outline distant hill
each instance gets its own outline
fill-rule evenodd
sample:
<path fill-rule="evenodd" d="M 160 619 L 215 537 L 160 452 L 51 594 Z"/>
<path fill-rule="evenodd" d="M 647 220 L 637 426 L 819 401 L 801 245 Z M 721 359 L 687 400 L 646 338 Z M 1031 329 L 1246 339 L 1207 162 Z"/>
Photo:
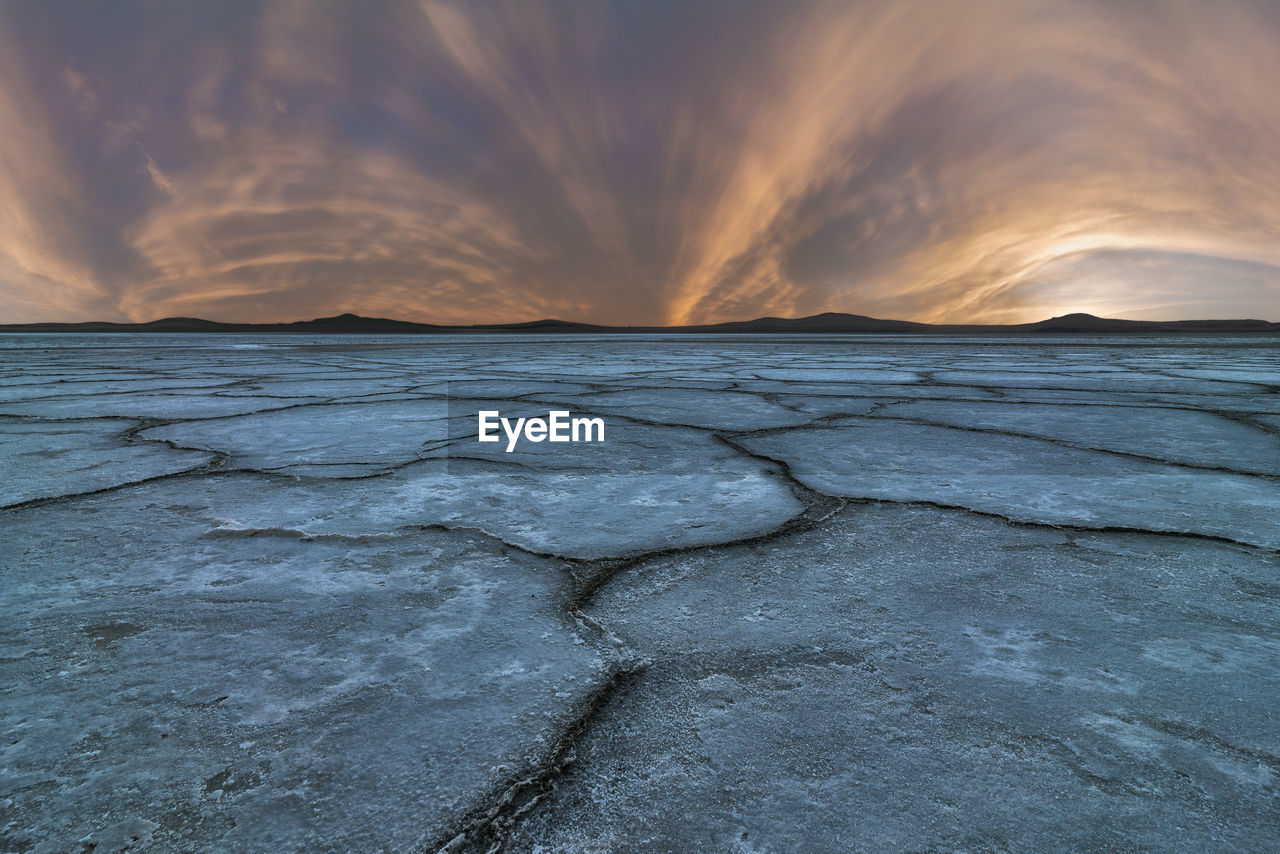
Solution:
<path fill-rule="evenodd" d="M 1089 332 L 1102 333 L 1125 332 L 1180 332 L 1201 333 L 1235 332 L 1252 333 L 1280 331 L 1280 323 L 1249 319 L 1235 320 L 1136 321 L 1132 320 L 1100 318 L 1086 313 L 1074 313 L 1030 324 L 1003 327 L 1012 331 L 1017 330 L 1052 332 Z"/>
<path fill-rule="evenodd" d="M 926 333 L 935 328 L 931 325 L 899 320 L 886 320 L 857 315 L 834 313 L 822 314 L 800 318 L 787 318 L 765 317 L 747 321 L 687 327 L 679 327 L 691 331 L 724 332 L 804 332 L 808 333 L 827 332 L 885 332 Z"/>
<path fill-rule="evenodd" d="M 929 324 L 829 312 L 804 318 L 765 317 L 747 321 L 691 326 L 655 327 L 605 326 L 550 319 L 518 323 L 461 326 L 428 324 L 382 318 L 372 318 L 349 314 L 298 322 L 257 324 L 216 322 L 197 318 L 173 317 L 142 323 L 118 323 L 102 322 L 14 324 L 0 325 L 0 333 L 251 333 L 342 334 L 519 332 L 524 333 L 634 333 L 641 332 L 690 333 L 840 333 L 986 335 L 1029 334 L 1187 334 L 1280 333 L 1280 324 L 1259 320 L 1215 320 L 1143 321 L 1101 318 L 1079 312 L 1028 324 L 997 325 L 955 324 Z"/>
<path fill-rule="evenodd" d="M 929 334 L 985 334 L 1064 333 L 1106 334 L 1125 333 L 1154 334 L 1177 333 L 1257 333 L 1280 332 L 1280 324 L 1259 320 L 1226 320 L 1142 321 L 1100 318 L 1089 314 L 1075 313 L 1027 324 L 929 324 L 836 313 L 826 313 L 808 317 L 793 319 L 767 317 L 749 321 L 679 328 L 683 331 L 729 332 L 888 333 Z"/>
<path fill-rule="evenodd" d="M 454 331 L 449 327 L 379 318 L 369 318 L 347 313 L 339 316 L 287 323 L 252 324 L 246 323 L 226 323 L 195 318 L 173 317 L 142 323 L 120 323 L 102 322 L 18 324 L 0 325 L 0 332 L 90 332 L 213 333 L 236 332 L 259 333 L 417 333 Z"/>

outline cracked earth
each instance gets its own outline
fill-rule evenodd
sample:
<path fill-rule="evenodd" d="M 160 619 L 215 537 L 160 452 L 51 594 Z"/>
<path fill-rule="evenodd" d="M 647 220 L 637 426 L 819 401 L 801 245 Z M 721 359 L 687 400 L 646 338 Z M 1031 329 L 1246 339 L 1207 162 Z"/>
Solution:
<path fill-rule="evenodd" d="M 1 634 L 0 851 L 418 851 L 1275 850 L 1280 822 L 1280 351 L 1273 339 L 877 339 L 838 337 L 249 337 L 65 335 L 0 338 L 0 593 L 6 630 Z M 543 416 L 551 407 L 606 419 L 604 445 L 519 445 L 514 453 L 474 441 L 477 409 Z"/>

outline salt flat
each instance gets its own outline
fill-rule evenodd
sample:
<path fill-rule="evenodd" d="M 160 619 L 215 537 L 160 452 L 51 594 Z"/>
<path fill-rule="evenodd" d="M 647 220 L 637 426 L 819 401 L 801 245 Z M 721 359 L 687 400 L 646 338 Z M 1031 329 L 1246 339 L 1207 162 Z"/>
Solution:
<path fill-rule="evenodd" d="M 449 850 L 1274 850 L 1280 827 L 1280 345 L 1269 338 L 880 339 L 855 336 L 10 336 L 0 337 L 0 644 L 5 678 L 0 692 L 0 850 L 392 851 Z M 606 420 L 604 444 L 477 443 L 476 411 L 524 417 L 562 409 Z"/>

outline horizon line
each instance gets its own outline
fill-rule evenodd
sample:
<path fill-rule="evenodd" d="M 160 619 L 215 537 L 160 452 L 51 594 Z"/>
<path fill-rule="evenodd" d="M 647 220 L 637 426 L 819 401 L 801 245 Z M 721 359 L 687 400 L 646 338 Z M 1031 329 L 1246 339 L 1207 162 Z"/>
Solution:
<path fill-rule="evenodd" d="M 1092 324 L 1127 325 L 1143 327 L 1205 325 L 1218 324 L 1234 326 L 1242 324 L 1266 325 L 1280 332 L 1280 322 L 1256 318 L 1194 318 L 1170 320 L 1146 320 L 1106 317 L 1086 312 L 1071 312 L 1038 320 L 1015 323 L 941 322 L 914 321 L 841 312 L 830 311 L 799 317 L 786 317 L 767 315 L 741 320 L 679 325 L 636 324 L 622 325 L 546 317 L 530 320 L 478 323 L 440 323 L 363 315 L 351 312 L 291 321 L 224 321 L 184 315 L 166 316 L 147 321 L 38 321 L 0 325 L 0 329 L 12 331 L 45 327 L 71 328 L 78 327 L 115 327 L 145 331 L 143 327 L 191 324 L 212 327 L 286 328 L 322 324 L 388 324 L 444 330 L 518 330 L 552 325 L 614 331 L 640 330 L 663 331 L 713 331 L 727 327 L 756 326 L 771 324 L 817 324 L 827 320 L 832 323 L 873 323 L 925 329 L 1021 329 L 1038 327 L 1058 321 L 1087 327 Z"/>

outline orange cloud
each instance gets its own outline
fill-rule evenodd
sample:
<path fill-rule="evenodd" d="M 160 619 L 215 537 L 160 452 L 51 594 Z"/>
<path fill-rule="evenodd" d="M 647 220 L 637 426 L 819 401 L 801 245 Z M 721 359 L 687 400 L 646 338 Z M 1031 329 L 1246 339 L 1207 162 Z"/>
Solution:
<path fill-rule="evenodd" d="M 1280 114 L 1267 82 L 1280 76 L 1280 13 L 1264 2 L 1115 4 L 1058 0 L 688 5 L 437 2 L 381 7 L 271 3 L 255 14 L 227 8 L 154 15 L 123 0 L 116 14 L 138 26 L 89 56 L 71 48 L 92 36 L 55 12 L 17 7 L 8 32 L 42 32 L 47 42 L 0 43 L 0 307 L 9 319 L 149 318 L 178 313 L 236 320 L 294 319 L 349 310 L 438 322 L 511 320 L 550 315 L 625 324 L 702 322 L 833 310 L 934 321 L 1022 321 L 1071 310 L 1144 317 L 1182 314 L 1279 316 Z"/>

